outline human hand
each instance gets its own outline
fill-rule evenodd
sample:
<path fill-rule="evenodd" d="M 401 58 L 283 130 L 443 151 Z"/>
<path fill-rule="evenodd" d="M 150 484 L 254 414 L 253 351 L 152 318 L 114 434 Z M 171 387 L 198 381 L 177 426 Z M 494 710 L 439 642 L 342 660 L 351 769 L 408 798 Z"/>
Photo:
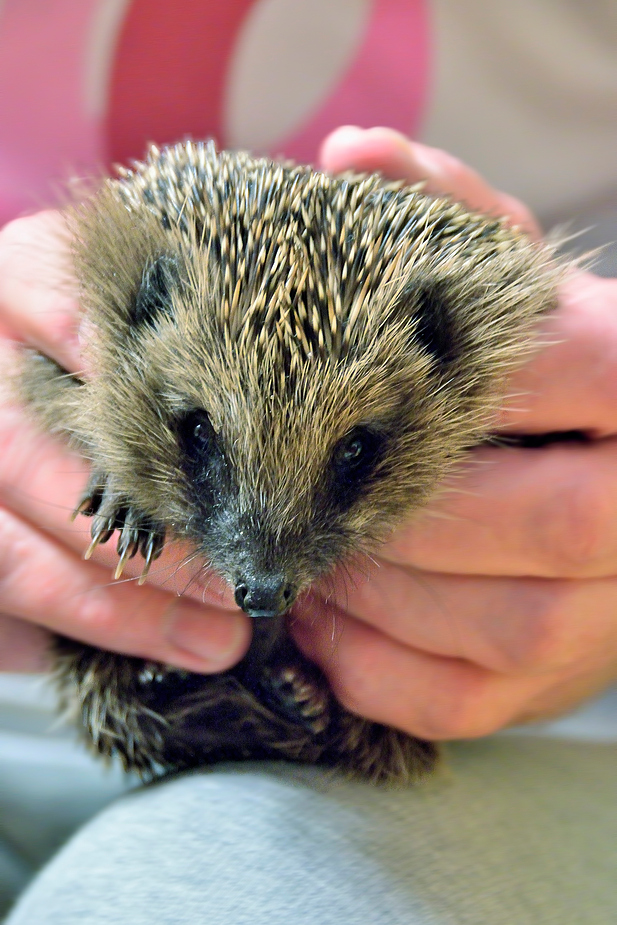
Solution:
<path fill-rule="evenodd" d="M 322 666 L 342 703 L 355 712 L 430 740 L 481 736 L 511 724 L 548 717 L 566 709 L 617 678 L 617 282 L 574 270 L 562 284 L 559 309 L 539 326 L 538 340 L 546 345 L 510 380 L 509 399 L 495 429 L 503 433 L 543 433 L 577 430 L 591 438 L 585 443 L 556 443 L 540 449 L 483 446 L 470 453 L 426 511 L 402 529 L 378 553 L 368 581 L 361 577 L 333 602 L 314 594 L 294 623 L 293 633 L 306 654 Z M 428 192 L 447 193 L 479 210 L 504 215 L 538 235 L 534 218 L 521 203 L 493 190 L 473 172 L 447 154 L 412 143 L 390 130 L 341 129 L 325 141 L 322 156 L 326 169 L 382 170 L 387 176 L 413 182 L 424 179 Z"/>
<path fill-rule="evenodd" d="M 39 432 L 24 412 L 6 396 L 0 404 L 0 670 L 21 671 L 45 669 L 51 631 L 75 637 L 93 645 L 174 664 L 198 672 L 221 671 L 237 662 L 247 648 L 250 634 L 248 619 L 239 612 L 229 591 L 213 577 L 204 578 L 199 568 L 180 567 L 184 550 L 170 547 L 152 568 L 149 585 L 140 588 L 129 576 L 138 576 L 142 565 L 130 562 L 126 569 L 127 581 L 111 582 L 112 566 L 118 559 L 111 547 L 99 547 L 88 563 L 81 558 L 89 543 L 88 522 L 81 517 L 71 524 L 69 518 L 87 478 L 86 464 L 57 441 Z M 14 361 L 12 339 L 36 347 L 71 371 L 79 371 L 78 306 L 71 294 L 64 249 L 61 216 L 48 212 L 12 222 L 0 231 L 0 371 L 3 380 Z"/>

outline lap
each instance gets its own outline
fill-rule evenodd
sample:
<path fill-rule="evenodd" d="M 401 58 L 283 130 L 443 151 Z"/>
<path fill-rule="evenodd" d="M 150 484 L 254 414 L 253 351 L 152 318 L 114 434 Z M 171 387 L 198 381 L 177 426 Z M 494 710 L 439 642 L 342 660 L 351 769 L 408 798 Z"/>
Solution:
<path fill-rule="evenodd" d="M 19 903 L 6 925 L 61 923 L 177 925 L 211 922 L 217 925 L 361 925 L 478 925 L 607 924 L 617 907 L 617 804 L 616 745 L 520 737 L 501 737 L 449 747 L 445 769 L 432 780 L 409 789 L 378 789 L 313 769 L 281 765 L 231 765 L 175 778 L 134 792 L 117 801 L 82 829 L 48 865 Z"/>

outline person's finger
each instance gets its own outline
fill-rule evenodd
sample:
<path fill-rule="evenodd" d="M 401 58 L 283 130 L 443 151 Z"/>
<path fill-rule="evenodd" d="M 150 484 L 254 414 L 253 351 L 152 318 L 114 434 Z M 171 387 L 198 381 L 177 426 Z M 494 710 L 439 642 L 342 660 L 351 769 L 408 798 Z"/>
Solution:
<path fill-rule="evenodd" d="M 304 652 L 324 670 L 337 697 L 351 711 L 418 736 L 432 740 L 482 737 L 510 724 L 541 718 L 562 711 L 606 686 L 617 672 L 614 646 L 604 646 L 592 661 L 576 659 L 568 668 L 532 674 L 508 674 L 492 671 L 465 659 L 444 657 L 400 644 L 372 626 L 323 605 L 292 624 L 293 635 Z"/>
<path fill-rule="evenodd" d="M 600 437 L 617 434 L 617 281 L 596 277 L 589 273 L 570 272 L 561 287 L 559 308 L 539 324 L 535 337 L 540 349 L 509 381 L 504 409 L 496 422 L 496 430 L 532 433 L 579 430 L 591 436 Z"/>
<path fill-rule="evenodd" d="M 0 672 L 10 672 L 37 673 L 47 671 L 50 666 L 48 657 L 51 639 L 49 632 L 31 622 L 0 613 Z"/>
<path fill-rule="evenodd" d="M 542 689 L 545 679 L 535 679 L 522 690 L 514 681 L 462 659 L 449 659 L 399 644 L 366 623 L 347 617 L 334 643 L 329 633 L 315 631 L 315 625 L 298 621 L 293 626 L 294 637 L 306 655 L 318 664 L 327 675 L 335 695 L 345 707 L 355 713 L 430 740 L 480 736 L 491 733 L 509 721 L 529 694 L 529 687 Z M 487 690 L 492 693 L 487 703 Z"/>
<path fill-rule="evenodd" d="M 35 424 L 27 420 L 20 407 L 5 405 L 0 407 L 0 502 L 37 528 L 46 532 L 82 557 L 90 543 L 90 520 L 80 515 L 73 521 L 71 515 L 84 488 L 88 475 L 87 466 L 77 454 L 69 452 L 60 441 L 38 430 Z M 193 556 L 193 550 L 185 545 L 170 542 L 150 570 L 149 580 L 171 592 L 185 594 L 218 607 L 237 609 L 227 583 L 210 573 L 204 572 L 202 558 Z M 94 562 L 107 566 L 109 578 L 118 561 L 116 538 L 112 537 L 107 544 L 98 546 L 92 558 Z M 143 568 L 143 559 L 139 555 L 126 563 L 124 574 L 127 578 L 139 576 Z"/>
<path fill-rule="evenodd" d="M 508 387 L 509 397 L 499 427 L 533 432 L 580 429 L 595 435 L 606 435 L 617 431 L 617 283 L 578 271 L 568 274 L 560 291 L 560 307 L 539 326 L 536 338 L 540 348 L 536 356 L 513 377 Z M 425 179 L 427 192 L 449 194 L 476 209 L 510 216 L 510 220 L 536 235 L 538 231 L 530 213 L 521 203 L 492 188 L 474 171 L 447 153 L 411 141 L 388 128 L 361 129 L 347 125 L 332 133 L 323 143 L 321 155 L 324 166 L 332 172 L 353 169 L 365 171 L 380 170 L 390 178 L 413 183 Z"/>
<path fill-rule="evenodd" d="M 149 586 L 139 587 L 131 581 L 112 583 L 106 569 L 91 562 L 82 562 L 67 549 L 38 532 L 11 512 L 0 508 L 0 598 L 4 612 L 99 647 L 169 663 L 199 672 L 223 671 L 239 660 L 248 646 L 249 627 L 247 618 L 238 611 L 231 612 L 210 606 L 206 607 Z"/>
<path fill-rule="evenodd" d="M 78 306 L 71 277 L 67 235 L 62 216 L 56 212 L 45 212 L 29 217 L 15 220 L 0 230 L 0 327 L 5 335 L 37 348 L 74 373 L 80 369 L 78 334 Z"/>
<path fill-rule="evenodd" d="M 614 615 L 617 602 L 617 578 L 578 581 L 526 578 L 478 577 L 425 572 L 397 566 L 377 557 L 372 557 L 370 574 L 346 583 L 327 597 L 328 605 L 338 604 L 339 610 L 371 626 L 397 643 L 433 655 L 465 660 L 495 672 L 533 675 L 559 671 L 589 653 L 617 646 L 617 622 Z M 332 621 L 315 628 L 315 632 L 332 639 Z M 300 619 L 307 620 L 316 606 L 313 601 L 308 618 L 301 612 Z M 581 618 L 592 613 L 593 619 Z"/>
<path fill-rule="evenodd" d="M 414 184 L 423 180 L 426 192 L 438 195 L 447 195 L 466 204 L 471 209 L 500 217 L 506 217 L 510 223 L 520 227 L 535 237 L 539 237 L 539 229 L 530 211 L 515 198 L 492 188 L 474 171 L 456 158 L 442 151 L 410 140 L 393 129 L 382 127 L 360 129 L 354 126 L 343 126 L 332 133 L 324 140 L 320 152 L 320 162 L 328 172 L 338 173 L 348 170 L 363 172 L 379 172 L 388 178 Z"/>
<path fill-rule="evenodd" d="M 447 481 L 441 491 L 419 515 L 396 532 L 380 553 L 383 558 L 401 565 L 439 572 L 477 575 L 554 577 L 558 578 L 609 577 L 615 574 L 617 549 L 617 438 L 589 443 L 561 443 L 537 449 L 483 447 L 474 450 Z"/>

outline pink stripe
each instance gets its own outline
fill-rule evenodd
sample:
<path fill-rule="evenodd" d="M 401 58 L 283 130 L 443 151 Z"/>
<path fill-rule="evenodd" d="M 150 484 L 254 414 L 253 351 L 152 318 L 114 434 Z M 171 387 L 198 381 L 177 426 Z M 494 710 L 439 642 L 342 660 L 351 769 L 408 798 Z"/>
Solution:
<path fill-rule="evenodd" d="M 84 171 L 90 172 L 102 162 L 100 127 L 84 110 L 84 55 L 88 48 L 87 38 L 92 16 L 100 0 L 46 0 L 42 2 L 23 0 L 5 0 L 0 17 L 0 224 L 19 212 L 54 203 L 54 193 L 50 186 L 50 178 L 67 176 Z"/>
<path fill-rule="evenodd" d="M 180 5 L 172 0 L 132 0 L 117 46 L 106 122 L 111 160 L 125 162 L 129 159 L 141 157 L 147 140 L 160 144 L 174 142 L 187 136 L 221 138 L 223 91 L 229 56 L 239 30 L 255 0 L 184 0 Z"/>
<path fill-rule="evenodd" d="M 362 127 L 389 126 L 411 136 L 416 134 L 420 125 L 427 94 L 430 51 L 430 26 L 427 0 L 375 0 L 372 14 L 367 25 L 365 38 L 351 66 L 336 90 L 305 127 L 278 146 L 279 152 L 301 162 L 314 162 L 319 145 L 326 135 L 341 124 L 355 124 Z"/>

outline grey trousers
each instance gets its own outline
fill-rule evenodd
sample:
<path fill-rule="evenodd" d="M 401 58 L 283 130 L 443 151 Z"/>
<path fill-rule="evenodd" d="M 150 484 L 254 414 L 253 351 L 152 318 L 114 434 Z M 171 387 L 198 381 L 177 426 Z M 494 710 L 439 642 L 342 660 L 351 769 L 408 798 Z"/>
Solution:
<path fill-rule="evenodd" d="M 168 780 L 123 796 L 77 833 L 34 881 L 10 916 L 6 925 L 198 925 L 447 925 L 609 925 L 617 921 L 617 745 L 512 736 L 450 746 L 444 769 L 432 780 L 412 788 L 387 790 L 350 782 L 321 771 L 284 765 L 229 765 Z"/>

